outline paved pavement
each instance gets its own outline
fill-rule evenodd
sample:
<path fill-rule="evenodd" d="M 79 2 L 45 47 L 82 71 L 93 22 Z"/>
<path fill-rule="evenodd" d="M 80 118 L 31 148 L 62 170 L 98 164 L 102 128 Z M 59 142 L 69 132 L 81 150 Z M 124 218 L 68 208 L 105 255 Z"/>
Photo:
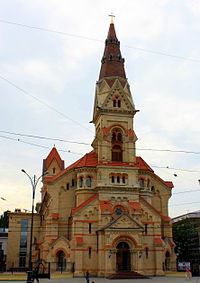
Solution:
<path fill-rule="evenodd" d="M 93 283 L 91 282 L 98 283 L 131 283 L 129 282 L 136 283 L 183 283 L 187 282 L 194 283 L 200 283 L 200 277 L 194 277 L 190 280 L 185 279 L 187 278 L 181 277 L 152 277 L 154 278 L 146 279 L 124 279 L 110 280 L 102 278 L 91 278 L 89 283 Z M 86 283 L 86 280 L 83 278 L 65 278 L 63 279 L 50 279 L 52 280 L 44 279 L 40 279 L 40 283 Z M 6 282 L 4 283 L 8 283 L 8 281 L 1 281 L 1 283 Z M 13 282 L 17 282 L 19 283 L 19 281 L 10 281 Z M 24 282 L 26 281 L 22 281 L 20 282 Z"/>

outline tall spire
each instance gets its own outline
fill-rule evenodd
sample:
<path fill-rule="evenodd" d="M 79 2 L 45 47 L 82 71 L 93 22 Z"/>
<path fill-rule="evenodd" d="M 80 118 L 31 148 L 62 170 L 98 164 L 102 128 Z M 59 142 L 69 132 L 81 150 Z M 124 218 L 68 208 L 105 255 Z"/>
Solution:
<path fill-rule="evenodd" d="M 120 48 L 120 43 L 117 38 L 113 21 L 111 21 L 109 29 L 107 38 L 105 42 L 105 47 L 103 57 L 101 61 L 101 64 L 102 62 L 99 78 L 100 81 L 102 78 L 111 77 L 121 77 L 126 79 L 126 77 L 124 67 L 124 60 L 121 55 Z"/>

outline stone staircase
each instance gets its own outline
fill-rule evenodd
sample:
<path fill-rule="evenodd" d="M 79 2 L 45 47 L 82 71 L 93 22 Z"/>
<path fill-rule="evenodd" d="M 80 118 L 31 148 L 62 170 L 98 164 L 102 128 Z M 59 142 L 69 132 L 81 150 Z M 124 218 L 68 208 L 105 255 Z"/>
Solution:
<path fill-rule="evenodd" d="M 148 279 L 150 278 L 134 271 L 119 271 L 114 274 L 109 275 L 107 278 L 108 279 Z"/>

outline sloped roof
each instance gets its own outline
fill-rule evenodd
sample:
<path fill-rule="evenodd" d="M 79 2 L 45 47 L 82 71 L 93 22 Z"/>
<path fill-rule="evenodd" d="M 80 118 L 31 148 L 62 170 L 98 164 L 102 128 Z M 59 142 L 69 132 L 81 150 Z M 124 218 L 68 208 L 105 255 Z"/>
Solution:
<path fill-rule="evenodd" d="M 87 167 L 96 167 L 98 162 L 98 158 L 96 153 L 94 151 L 90 151 L 92 152 L 86 154 L 78 160 L 66 168 L 64 170 L 53 176 L 45 177 L 45 182 L 51 182 L 55 181 L 55 180 L 69 171 L 76 168 Z"/>
<path fill-rule="evenodd" d="M 104 52 L 102 60 L 101 68 L 99 78 L 100 81 L 102 78 L 113 77 L 120 77 L 126 79 L 126 77 L 124 67 L 124 60 L 121 55 L 120 46 L 120 44 L 117 38 L 114 25 L 115 24 L 111 23 L 109 28 L 108 35 L 106 40 Z"/>
<path fill-rule="evenodd" d="M 139 197 L 140 199 L 141 200 L 149 207 L 153 210 L 155 211 L 153 212 L 156 212 L 159 216 L 160 214 L 160 218 L 161 217 L 163 221 L 168 222 L 170 222 L 171 218 L 167 216 L 163 215 L 162 211 L 157 210 L 154 206 L 147 201 L 144 197 L 141 196 Z"/>
<path fill-rule="evenodd" d="M 44 159 L 44 170 L 47 170 L 48 169 L 50 165 L 54 158 L 56 160 L 60 169 L 63 170 L 64 168 L 64 162 L 61 158 L 55 146 L 54 146 L 50 152 L 46 159 Z"/>
<path fill-rule="evenodd" d="M 91 202 L 98 197 L 98 194 L 95 194 L 90 197 L 85 201 L 78 206 L 72 209 L 72 214 L 74 214 L 84 207 L 86 206 Z"/>
<path fill-rule="evenodd" d="M 148 170 L 152 172 L 154 172 L 152 168 L 140 157 L 136 157 L 136 164 L 138 168 L 139 166 L 139 169 L 144 170 Z"/>
<path fill-rule="evenodd" d="M 103 165 L 104 166 L 113 166 L 132 167 L 137 167 L 141 170 L 145 170 L 149 171 L 164 184 L 169 187 L 172 188 L 173 186 L 172 182 L 166 181 L 168 182 L 163 181 L 160 177 L 156 175 L 151 167 L 140 157 L 136 157 L 136 163 L 131 165 L 127 163 L 123 162 L 117 162 L 113 161 L 108 163 L 98 163 L 98 158 L 97 154 L 93 151 L 91 151 L 69 166 L 57 174 L 53 176 L 48 176 L 44 177 L 46 183 L 50 182 L 49 183 L 54 181 L 71 170 L 78 168 L 85 167 L 95 167 Z"/>

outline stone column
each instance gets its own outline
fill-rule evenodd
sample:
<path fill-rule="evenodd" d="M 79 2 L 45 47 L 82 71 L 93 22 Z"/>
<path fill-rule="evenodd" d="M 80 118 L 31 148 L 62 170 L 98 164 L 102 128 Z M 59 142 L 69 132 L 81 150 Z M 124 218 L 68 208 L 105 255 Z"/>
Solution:
<path fill-rule="evenodd" d="M 138 269 L 138 264 L 137 251 L 134 249 L 130 249 L 130 253 L 131 263 L 131 270 L 133 271 L 137 271 Z"/>
<path fill-rule="evenodd" d="M 105 275 L 105 259 L 104 241 L 105 234 L 104 236 L 103 232 L 98 232 L 98 254 L 97 252 L 98 260 L 98 276 L 100 277 L 104 277 Z"/>
<path fill-rule="evenodd" d="M 157 276 L 164 275 L 163 266 L 163 250 L 161 250 L 161 247 L 155 247 L 155 265 L 156 269 L 155 274 Z"/>

